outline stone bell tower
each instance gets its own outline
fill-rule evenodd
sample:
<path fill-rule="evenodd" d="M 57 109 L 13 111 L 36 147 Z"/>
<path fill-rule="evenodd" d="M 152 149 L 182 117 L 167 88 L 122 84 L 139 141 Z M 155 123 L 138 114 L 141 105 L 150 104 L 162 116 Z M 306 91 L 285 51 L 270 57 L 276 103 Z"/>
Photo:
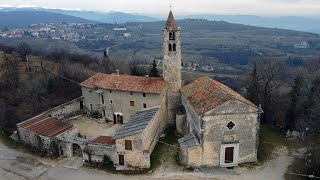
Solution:
<path fill-rule="evenodd" d="M 164 78 L 166 82 L 166 101 L 168 116 L 169 124 L 175 124 L 175 117 L 176 111 L 179 107 L 181 103 L 181 96 L 180 92 L 181 86 L 181 53 L 180 32 L 180 28 L 176 24 L 172 11 L 171 10 L 167 20 L 166 25 L 163 31 L 163 51 L 164 55 L 163 62 L 163 70 Z"/>

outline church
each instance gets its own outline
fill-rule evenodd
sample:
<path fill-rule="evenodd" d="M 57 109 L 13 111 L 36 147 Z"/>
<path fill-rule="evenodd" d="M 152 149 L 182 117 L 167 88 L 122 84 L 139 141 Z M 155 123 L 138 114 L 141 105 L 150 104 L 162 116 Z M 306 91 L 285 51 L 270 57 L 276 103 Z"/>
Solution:
<path fill-rule="evenodd" d="M 163 32 L 163 77 L 144 77 L 134 76 L 117 73 L 111 74 L 98 73 L 81 83 L 82 96 L 75 100 L 47 111 L 37 116 L 18 124 L 18 136 L 20 141 L 25 144 L 31 144 L 35 146 L 39 145 L 39 138 L 43 140 L 45 149 L 54 141 L 58 142 L 60 156 L 65 157 L 77 156 L 89 161 L 103 161 L 103 156 L 107 155 L 119 170 L 125 169 L 150 168 L 150 156 L 161 135 L 169 126 L 173 126 L 181 137 L 178 141 L 180 146 L 179 158 L 182 165 L 188 167 L 211 167 L 215 166 L 226 167 L 232 167 L 244 163 L 257 161 L 257 154 L 259 142 L 259 130 L 260 124 L 259 120 L 261 109 L 225 85 L 208 77 L 202 77 L 187 85 L 183 85 L 181 74 L 181 30 L 177 25 L 171 10 Z M 115 131 L 107 136 L 103 134 L 90 138 L 77 136 L 80 131 L 77 125 L 72 124 L 69 115 L 80 111 L 89 113 L 96 112 L 101 116 L 90 121 L 96 121 L 101 124 L 107 124 L 113 127 L 117 127 Z"/>

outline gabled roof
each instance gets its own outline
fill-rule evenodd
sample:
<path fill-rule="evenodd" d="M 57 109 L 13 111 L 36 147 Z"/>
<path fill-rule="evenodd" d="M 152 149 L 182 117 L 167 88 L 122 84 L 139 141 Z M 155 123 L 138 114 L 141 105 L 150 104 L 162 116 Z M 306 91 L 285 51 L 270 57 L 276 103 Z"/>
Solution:
<path fill-rule="evenodd" d="M 44 114 L 43 114 L 30 119 L 29 119 L 26 121 L 18 124 L 18 128 L 23 128 L 33 132 L 36 134 L 48 137 L 54 137 L 63 133 L 74 127 L 73 125 L 50 117 Z"/>
<path fill-rule="evenodd" d="M 168 29 L 172 28 L 173 29 L 177 29 L 177 27 L 175 19 L 173 15 L 172 11 L 170 11 L 166 24 L 166 28 Z"/>
<path fill-rule="evenodd" d="M 81 83 L 81 86 L 89 88 L 99 88 L 109 90 L 118 90 L 123 91 L 138 92 L 149 93 L 160 94 L 163 89 L 165 86 L 165 82 L 163 78 L 161 77 L 148 77 L 148 78 L 140 76 L 123 75 L 119 74 L 109 74 L 97 73 L 97 74 L 93 76 Z"/>
<path fill-rule="evenodd" d="M 208 77 L 204 76 L 183 87 L 182 87 L 181 91 L 183 96 L 187 99 L 190 104 L 195 112 L 199 115 L 207 112 L 231 100 L 237 100 L 242 102 L 252 107 L 256 108 L 258 107 L 245 98 L 225 85 Z"/>
<path fill-rule="evenodd" d="M 146 109 L 148 110 L 139 111 L 129 119 L 128 123 L 124 124 L 122 128 L 115 134 L 114 139 L 118 139 L 120 138 L 129 136 L 137 134 L 142 133 L 146 127 L 156 114 L 159 109 L 159 107 L 153 107 L 155 108 Z"/>

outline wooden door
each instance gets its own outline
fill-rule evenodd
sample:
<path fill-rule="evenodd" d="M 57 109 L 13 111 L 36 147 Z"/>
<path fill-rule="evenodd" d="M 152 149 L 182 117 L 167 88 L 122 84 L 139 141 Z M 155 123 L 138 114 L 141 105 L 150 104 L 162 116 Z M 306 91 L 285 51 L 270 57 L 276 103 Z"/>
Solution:
<path fill-rule="evenodd" d="M 119 154 L 119 164 L 120 166 L 124 166 L 124 155 Z"/>
<path fill-rule="evenodd" d="M 234 147 L 227 147 L 225 150 L 225 163 L 233 163 L 234 151 Z"/>

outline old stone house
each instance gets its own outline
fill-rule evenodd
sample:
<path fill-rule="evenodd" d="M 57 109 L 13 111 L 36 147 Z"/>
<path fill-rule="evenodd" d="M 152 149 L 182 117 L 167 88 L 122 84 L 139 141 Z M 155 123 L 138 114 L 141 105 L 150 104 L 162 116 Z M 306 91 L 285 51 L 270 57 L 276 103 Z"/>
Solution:
<path fill-rule="evenodd" d="M 50 142 L 53 138 L 59 142 L 59 154 L 64 157 L 77 156 L 89 161 L 101 162 L 106 154 L 110 158 L 118 169 L 150 168 L 150 156 L 161 135 L 168 126 L 175 126 L 178 134 L 183 136 L 179 139 L 180 149 L 180 160 L 183 165 L 190 167 L 212 166 L 231 167 L 242 163 L 256 161 L 257 157 L 259 130 L 259 116 L 261 109 L 228 87 L 208 77 L 202 77 L 183 87 L 181 77 L 181 54 L 180 29 L 177 25 L 171 10 L 163 32 L 163 77 L 147 77 L 132 76 L 118 73 L 112 74 L 98 73 L 85 81 L 81 83 L 82 97 L 53 109 L 22 123 L 18 124 L 18 133 L 21 142 L 26 143 L 36 144 L 36 136 L 41 136 L 44 142 Z M 89 118 L 90 122 L 97 122 L 114 126 L 121 126 L 115 133 L 107 136 L 102 133 L 91 139 L 79 137 L 77 127 L 69 123 L 67 117 L 78 111 L 83 111 L 89 114 L 95 112 L 100 114 L 102 118 L 95 119 Z"/>
<path fill-rule="evenodd" d="M 82 83 L 81 82 L 82 90 L 82 94 L 84 98 L 84 104 L 85 108 L 89 111 L 96 111 L 101 114 L 105 121 L 111 121 L 115 124 L 121 123 L 119 124 L 127 123 L 130 117 L 140 110 L 160 105 L 163 98 L 164 98 L 165 82 L 163 78 L 159 77 L 144 77 L 134 76 L 119 74 L 106 74 L 98 73 Z"/>

